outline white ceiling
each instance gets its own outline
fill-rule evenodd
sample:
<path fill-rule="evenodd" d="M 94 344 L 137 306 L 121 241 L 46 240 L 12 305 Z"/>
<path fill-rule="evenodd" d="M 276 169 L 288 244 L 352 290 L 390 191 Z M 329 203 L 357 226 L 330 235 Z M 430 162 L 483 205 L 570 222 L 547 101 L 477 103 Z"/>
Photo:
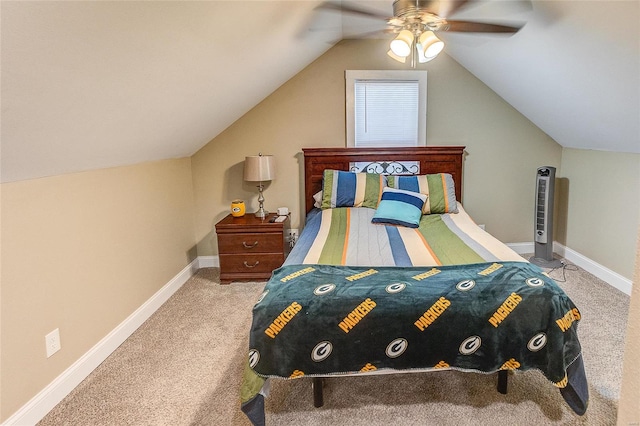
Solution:
<path fill-rule="evenodd" d="M 1 1 L 1 178 L 5 182 L 191 155 L 343 37 L 381 28 L 382 22 L 313 10 L 320 1 L 98 2 L 26 2 Z M 563 146 L 624 152 L 640 153 L 640 14 L 638 1 L 535 1 L 528 11 L 509 1 L 484 0 L 454 16 L 459 19 L 526 20 L 525 28 L 512 37 L 444 33 L 445 51 Z M 392 0 L 358 2 L 390 15 Z"/>

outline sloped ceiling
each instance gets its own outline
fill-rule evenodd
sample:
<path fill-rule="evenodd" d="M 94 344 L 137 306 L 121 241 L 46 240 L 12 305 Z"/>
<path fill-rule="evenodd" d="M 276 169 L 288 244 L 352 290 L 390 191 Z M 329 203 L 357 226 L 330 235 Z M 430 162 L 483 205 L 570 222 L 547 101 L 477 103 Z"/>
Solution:
<path fill-rule="evenodd" d="M 638 1 L 535 1 L 532 12 L 523 14 L 527 23 L 521 31 L 507 40 L 480 40 L 466 42 L 460 34 L 447 34 L 448 53 L 454 58 L 561 145 L 566 147 L 636 153 L 640 153 L 640 10 Z M 470 9 L 459 15 L 460 19 L 480 15 L 481 10 Z"/>
<path fill-rule="evenodd" d="M 313 21 L 325 31 L 307 31 L 318 1 L 140 1 L 75 2 L 57 1 L 4 1 L 0 3 L 1 33 L 2 89 L 1 168 L 2 181 L 7 182 L 73 172 L 191 155 L 285 82 L 330 48 L 340 37 L 340 15 L 327 14 Z"/>
<path fill-rule="evenodd" d="M 561 145 L 565 147 L 635 153 L 640 153 L 640 2 L 636 0 L 611 1 L 549 0 L 478 0 L 451 16 L 456 19 L 503 23 L 526 23 L 519 32 L 511 36 L 451 33 L 439 33 L 447 53 Z M 384 23 L 368 18 L 347 16 L 344 21 L 346 37 L 382 28 Z M 383 13 L 392 14 L 391 1 L 361 1 L 349 3 Z"/>
<path fill-rule="evenodd" d="M 319 1 L 104 2 L 1 1 L 0 5 L 1 41 L 1 179 L 6 182 L 191 155 L 343 37 L 381 28 L 381 22 L 326 12 L 313 12 Z M 640 14 L 638 1 L 534 1 L 527 11 L 508 1 L 484 0 L 454 16 L 459 19 L 527 21 L 525 27 L 513 37 L 444 34 L 445 51 L 563 146 L 624 152 L 640 153 Z M 392 0 L 358 2 L 390 15 Z"/>

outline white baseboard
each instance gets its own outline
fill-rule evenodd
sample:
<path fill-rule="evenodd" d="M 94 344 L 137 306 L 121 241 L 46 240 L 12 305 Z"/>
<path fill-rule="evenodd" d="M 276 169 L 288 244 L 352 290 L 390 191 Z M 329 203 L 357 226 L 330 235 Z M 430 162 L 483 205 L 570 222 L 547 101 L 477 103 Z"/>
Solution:
<path fill-rule="evenodd" d="M 34 397 L 5 421 L 2 425 L 34 425 L 39 421 L 78 385 L 162 305 L 199 269 L 199 258 L 188 265 L 126 319 Z"/>
<path fill-rule="evenodd" d="M 600 279 L 606 282 L 613 287 L 629 295 L 631 294 L 632 285 L 632 281 L 609 269 L 587 257 L 555 241 L 552 249 L 555 253 L 571 262 Z M 512 243 L 506 244 L 519 254 L 535 253 L 535 246 L 533 242 L 526 243 Z"/>
<path fill-rule="evenodd" d="M 217 256 L 200 256 L 197 258 L 198 262 L 198 268 L 213 267 L 218 267 L 220 266 L 219 261 L 219 257 Z"/>
<path fill-rule="evenodd" d="M 554 252 L 588 272 L 606 282 L 615 288 L 629 295 L 631 294 L 632 285 L 632 281 L 579 253 L 557 242 L 554 242 Z"/>
<path fill-rule="evenodd" d="M 528 243 L 525 242 L 521 243 L 511 243 L 505 244 L 512 249 L 517 253 L 521 255 L 530 253 L 534 253 L 534 249 L 535 249 L 534 243 Z"/>

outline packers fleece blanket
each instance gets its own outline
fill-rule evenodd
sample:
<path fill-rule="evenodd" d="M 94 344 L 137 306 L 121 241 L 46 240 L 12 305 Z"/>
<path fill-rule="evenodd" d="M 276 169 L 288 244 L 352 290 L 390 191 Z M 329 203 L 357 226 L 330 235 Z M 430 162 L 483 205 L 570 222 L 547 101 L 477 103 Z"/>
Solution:
<path fill-rule="evenodd" d="M 577 329 L 582 314 L 560 287 L 537 266 L 524 262 L 487 262 L 478 264 L 429 267 L 356 267 L 325 265 L 290 265 L 277 269 L 254 307 L 247 367 L 242 388 L 243 409 L 256 425 L 264 422 L 263 401 L 260 391 L 265 379 L 270 377 L 287 378 L 391 370 L 419 369 L 426 370 L 443 368 L 488 373 L 506 369 L 519 370 L 538 369 L 559 388 L 569 405 L 580 415 L 587 409 L 588 393 Z"/>

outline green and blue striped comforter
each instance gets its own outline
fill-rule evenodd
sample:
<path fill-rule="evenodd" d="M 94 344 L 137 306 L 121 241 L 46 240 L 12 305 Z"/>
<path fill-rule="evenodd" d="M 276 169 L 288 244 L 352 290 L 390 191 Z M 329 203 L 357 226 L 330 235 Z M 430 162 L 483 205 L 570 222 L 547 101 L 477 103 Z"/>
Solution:
<path fill-rule="evenodd" d="M 376 210 L 367 208 L 339 208 L 316 211 L 309 217 L 303 233 L 284 264 L 322 264 L 356 266 L 434 266 L 467 264 L 498 261 L 521 261 L 525 260 L 508 247 L 478 227 L 459 204 L 459 214 L 423 215 L 418 228 L 412 228 L 370 224 Z"/>

